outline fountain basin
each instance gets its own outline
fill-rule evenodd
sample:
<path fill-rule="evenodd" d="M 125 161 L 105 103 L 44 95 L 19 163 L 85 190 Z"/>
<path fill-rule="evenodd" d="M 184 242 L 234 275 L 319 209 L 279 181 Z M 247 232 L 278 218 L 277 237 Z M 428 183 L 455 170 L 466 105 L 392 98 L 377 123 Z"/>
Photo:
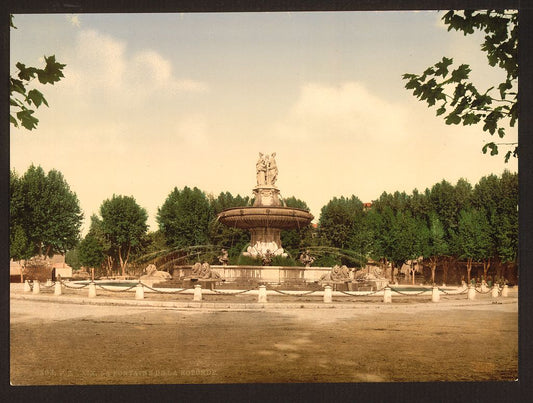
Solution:
<path fill-rule="evenodd" d="M 264 228 L 291 229 L 302 228 L 309 225 L 314 216 L 305 210 L 296 208 L 277 206 L 249 206 L 245 207 L 230 208 L 222 211 L 218 216 L 219 221 L 228 226 L 244 229 Z"/>

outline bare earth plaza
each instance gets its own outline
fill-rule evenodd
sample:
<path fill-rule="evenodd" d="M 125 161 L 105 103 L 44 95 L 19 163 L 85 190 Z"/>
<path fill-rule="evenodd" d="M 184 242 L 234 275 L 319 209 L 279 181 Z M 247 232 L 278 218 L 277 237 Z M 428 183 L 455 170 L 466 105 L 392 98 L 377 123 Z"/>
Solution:
<path fill-rule="evenodd" d="M 517 10 L 429 11 L 415 12 L 75 14 L 11 14 L 9 243 L 10 269 L 9 312 L 9 379 L 12 390 L 45 385 L 121 385 L 366 384 L 496 383 L 506 388 L 519 382 L 519 295 L 523 262 L 519 242 Z"/>

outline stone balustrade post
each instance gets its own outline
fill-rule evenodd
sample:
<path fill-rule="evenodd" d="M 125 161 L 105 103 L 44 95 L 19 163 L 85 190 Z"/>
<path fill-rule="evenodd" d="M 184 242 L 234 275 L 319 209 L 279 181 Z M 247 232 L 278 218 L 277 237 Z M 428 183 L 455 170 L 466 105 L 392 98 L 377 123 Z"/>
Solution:
<path fill-rule="evenodd" d="M 261 285 L 259 286 L 258 301 L 260 303 L 265 303 L 267 302 L 267 298 L 266 287 L 265 285 Z"/>
<path fill-rule="evenodd" d="M 88 296 L 89 298 L 93 298 L 97 296 L 96 288 L 96 284 L 93 282 L 91 282 L 88 287 Z"/>
<path fill-rule="evenodd" d="M 392 301 L 392 292 L 390 287 L 388 286 L 387 285 L 384 289 L 383 300 L 384 303 L 391 303 Z"/>
<path fill-rule="evenodd" d="M 331 303 L 332 301 L 332 287 L 328 285 L 327 284 L 324 288 L 324 295 L 323 297 L 324 303 Z"/>
<path fill-rule="evenodd" d="M 508 285 L 506 283 L 503 287 L 502 292 L 502 297 L 508 297 L 509 291 Z"/>
<path fill-rule="evenodd" d="M 33 294 L 39 294 L 40 292 L 40 284 L 39 280 L 34 280 L 33 283 Z"/>
<path fill-rule="evenodd" d="M 499 288 L 498 284 L 495 283 L 493 286 L 491 294 L 493 298 L 497 298 L 499 295 Z"/>
<path fill-rule="evenodd" d="M 468 300 L 474 300 L 475 298 L 475 294 L 476 292 L 475 287 L 471 286 L 473 285 L 468 285 L 468 291 L 467 296 Z"/>
<path fill-rule="evenodd" d="M 54 295 L 58 296 L 62 294 L 62 289 L 60 281 L 56 281 L 54 287 Z"/>
<path fill-rule="evenodd" d="M 201 285 L 195 285 L 194 288 L 193 301 L 202 301 L 202 289 Z"/>
<path fill-rule="evenodd" d="M 438 288 L 439 287 L 433 286 L 432 291 L 432 302 L 438 302 L 440 300 L 440 296 Z"/>
<path fill-rule="evenodd" d="M 144 288 L 142 284 L 140 283 L 138 283 L 136 287 L 135 299 L 139 299 L 140 300 L 144 299 Z"/>
<path fill-rule="evenodd" d="M 29 281 L 30 280 L 25 280 L 24 285 L 23 291 L 26 292 L 30 292 L 32 291 L 31 288 Z"/>

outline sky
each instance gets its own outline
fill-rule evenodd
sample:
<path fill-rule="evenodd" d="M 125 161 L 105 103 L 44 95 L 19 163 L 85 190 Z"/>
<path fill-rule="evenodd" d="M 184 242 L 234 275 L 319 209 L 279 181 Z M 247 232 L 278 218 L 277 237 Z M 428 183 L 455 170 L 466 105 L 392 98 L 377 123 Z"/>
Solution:
<path fill-rule="evenodd" d="M 251 197 L 255 181 L 255 166 L 259 153 L 275 153 L 279 171 L 277 184 L 282 197 L 294 196 L 306 202 L 317 222 L 322 207 L 335 197 L 356 195 L 363 203 L 375 200 L 384 192 L 423 190 L 444 179 L 454 184 L 463 177 L 473 185 L 483 176 L 517 170 L 517 159 L 504 163 L 503 154 L 493 157 L 481 153 L 482 146 L 493 139 L 478 126 L 446 126 L 443 119 L 404 88 L 403 73 L 420 73 L 446 56 L 472 67 L 471 79 L 481 88 L 487 88 L 502 81 L 502 71 L 488 66 L 485 54 L 479 50 L 483 37 L 447 31 L 438 11 L 358 12 L 195 13 L 143 14 L 49 14 L 15 15 L 10 41 L 10 73 L 15 74 L 17 60 L 31 66 L 44 66 L 43 56 L 55 55 L 58 61 L 65 64 L 64 79 L 52 86 L 38 86 L 50 104 L 37 109 L 38 129 L 31 131 L 10 127 L 10 166 L 21 176 L 31 164 L 60 171 L 78 198 L 85 217 L 82 233 L 88 232 L 91 215 L 98 214 L 101 203 L 115 194 L 131 196 L 148 211 L 150 230 L 157 230 L 156 213 L 174 187 L 195 187 L 215 196 L 224 191 Z M 514 127 L 505 138 L 506 142 L 516 141 L 518 134 Z"/>

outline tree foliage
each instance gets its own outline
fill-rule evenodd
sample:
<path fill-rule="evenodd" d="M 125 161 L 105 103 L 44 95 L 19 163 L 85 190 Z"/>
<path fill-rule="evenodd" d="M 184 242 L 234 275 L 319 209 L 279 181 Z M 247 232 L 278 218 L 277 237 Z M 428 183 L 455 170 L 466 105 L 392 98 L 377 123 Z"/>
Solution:
<path fill-rule="evenodd" d="M 505 170 L 501 176 L 491 175 L 480 179 L 474 187 L 465 179 L 459 179 L 455 185 L 443 179 L 421 193 L 415 189 L 410 195 L 404 192 L 384 193 L 367 208 L 361 209 L 358 203 L 353 203 L 355 196 L 351 199 L 334 198 L 323 207 L 320 219 L 320 242 L 323 247 L 339 247 L 359 254 L 373 260 L 399 267 L 404 263 L 424 257 L 424 264 L 430 266 L 433 282 L 438 265 L 442 266 L 446 278 L 449 263 L 454 260 L 466 261 L 470 269 L 475 263 L 482 264 L 485 275 L 492 262 L 496 262 L 497 269 L 504 263 L 511 266 L 516 264 L 518 245 L 518 175 Z"/>
<path fill-rule="evenodd" d="M 250 241 L 250 235 L 248 231 L 242 229 L 229 227 L 219 222 L 216 217 L 222 211 L 229 208 L 247 206 L 250 204 L 250 197 L 234 196 L 229 192 L 222 192 L 216 198 L 211 199 L 211 205 L 213 216 L 208 226 L 209 240 L 212 244 L 227 250 L 230 257 L 239 255 L 245 247 Z"/>
<path fill-rule="evenodd" d="M 320 235 L 326 245 L 342 249 L 347 248 L 353 245 L 358 225 L 362 222 L 363 212 L 363 204 L 356 196 L 352 195 L 349 199 L 343 196 L 339 198 L 335 197 L 326 204 L 321 210 L 319 221 Z"/>
<path fill-rule="evenodd" d="M 79 233 L 83 217 L 76 194 L 72 191 L 61 173 L 56 170 L 51 170 L 46 174 L 40 166 L 31 165 L 25 174 L 21 178 L 12 170 L 10 178 L 10 247 L 11 257 L 16 260 L 25 259 L 32 256 L 39 255 L 51 256 L 56 253 L 63 254 L 74 247 L 79 242 Z"/>
<path fill-rule="evenodd" d="M 44 104 L 48 107 L 48 102 L 42 93 L 36 88 L 30 88 L 31 83 L 35 78 L 43 85 L 49 84 L 53 85 L 64 77 L 63 70 L 66 65 L 56 61 L 55 55 L 44 56 L 45 65 L 43 69 L 26 65 L 20 62 L 16 63 L 17 72 L 10 76 L 10 123 L 16 127 L 21 126 L 29 130 L 36 129 L 39 120 L 34 116 L 35 110 Z M 13 23 L 13 16 L 10 14 L 10 28 L 17 29 Z"/>
<path fill-rule="evenodd" d="M 300 254 L 306 247 L 311 245 L 312 239 L 312 228 L 310 223 L 304 227 L 281 231 L 281 242 L 285 251 L 290 254 L 293 258 L 297 259 Z M 309 212 L 310 210 L 306 202 L 293 196 L 283 199 L 285 207 L 298 208 Z"/>
<path fill-rule="evenodd" d="M 470 10 L 460 11 L 454 10 L 446 13 L 441 20 L 448 26 L 448 31 L 453 30 L 459 31 L 466 35 L 479 31 L 484 33 L 484 41 L 480 49 L 486 53 L 488 64 L 493 67 L 497 66 L 505 72 L 505 80 L 487 89 L 479 89 L 470 79 L 471 67 L 466 64 L 454 65 L 453 58 L 443 57 L 442 60 L 429 67 L 421 74 L 405 73 L 402 78 L 407 81 L 405 88 L 413 91 L 413 95 L 421 101 L 425 101 L 429 107 L 437 107 L 436 115 L 443 117 L 447 125 L 465 125 L 482 124 L 483 131 L 502 138 L 506 136 L 506 125 L 514 127 L 518 119 L 519 104 L 517 90 L 518 68 L 518 12 L 514 10 Z M 485 154 L 489 149 L 492 156 L 499 153 L 498 145 L 505 144 L 492 141 L 485 144 L 482 149 Z M 511 155 L 518 156 L 518 145 L 514 143 L 505 143 L 516 146 L 505 154 L 506 163 Z"/>
<path fill-rule="evenodd" d="M 174 188 L 170 193 L 162 206 L 158 209 L 157 220 L 161 232 L 165 235 L 168 245 L 172 247 L 183 247 L 197 245 L 205 245 L 209 243 L 209 225 L 214 216 L 213 209 L 205 193 L 196 187 L 192 188 L 185 187 L 181 190 Z"/>
<path fill-rule="evenodd" d="M 115 253 L 122 270 L 122 275 L 125 275 L 127 264 L 133 249 L 139 246 L 144 235 L 146 234 L 147 226 L 146 222 L 148 217 L 145 209 L 139 206 L 133 197 L 129 196 L 119 196 L 113 195 L 113 197 L 104 201 L 100 208 L 101 221 L 97 218 L 94 219 L 95 225 L 109 243 L 110 248 L 108 253 Z"/>

